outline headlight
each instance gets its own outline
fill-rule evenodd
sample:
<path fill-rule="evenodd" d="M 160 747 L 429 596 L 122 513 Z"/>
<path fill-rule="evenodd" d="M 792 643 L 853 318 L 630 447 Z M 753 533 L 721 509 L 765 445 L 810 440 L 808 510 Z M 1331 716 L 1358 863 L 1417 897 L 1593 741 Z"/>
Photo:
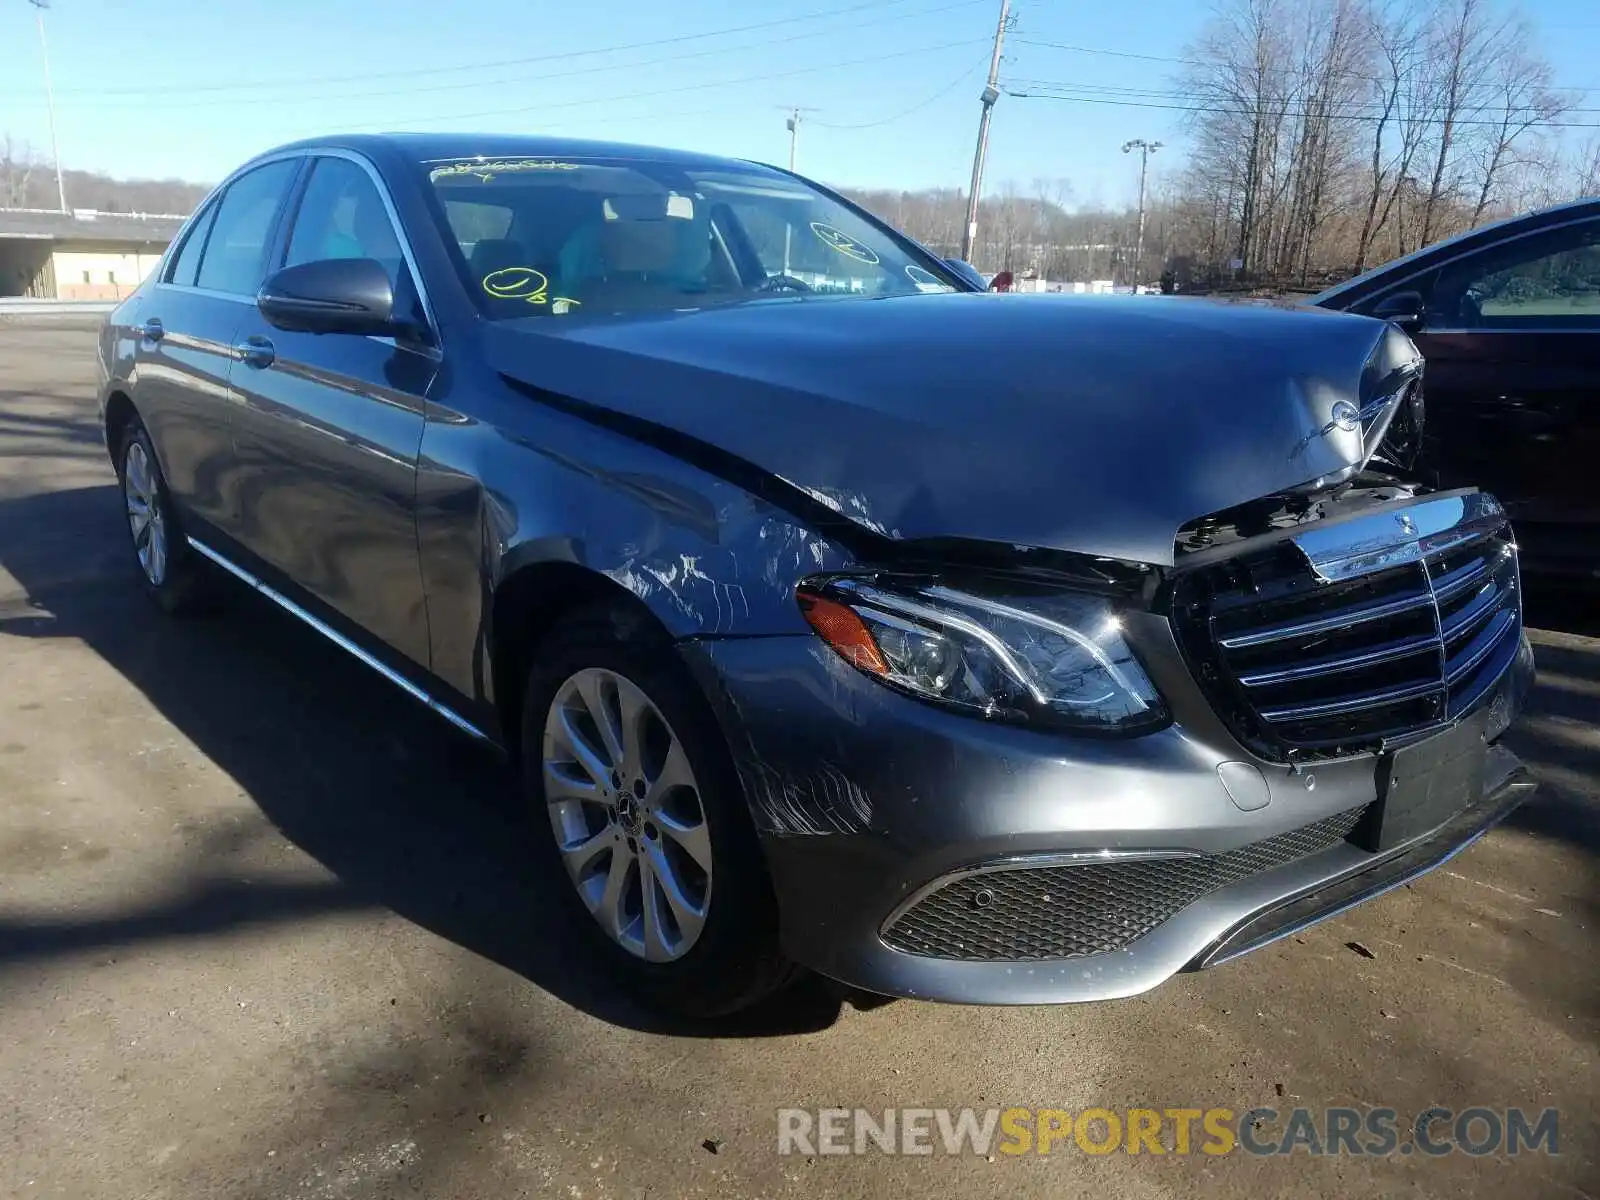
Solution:
<path fill-rule="evenodd" d="M 1124 732 L 1150 729 L 1168 721 L 1166 707 L 1122 636 L 1121 625 L 1108 599 L 1074 592 L 994 596 L 934 585 L 893 584 L 838 578 L 802 585 L 797 596 L 808 622 L 834 650 L 859 670 L 918 697 L 985 716 L 1092 732 Z"/>

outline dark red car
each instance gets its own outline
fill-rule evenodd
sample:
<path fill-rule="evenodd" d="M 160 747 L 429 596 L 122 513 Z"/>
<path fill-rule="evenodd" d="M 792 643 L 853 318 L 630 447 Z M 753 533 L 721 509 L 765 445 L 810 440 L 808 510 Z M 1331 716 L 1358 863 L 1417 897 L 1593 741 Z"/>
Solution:
<path fill-rule="evenodd" d="M 1422 460 L 1446 488 L 1469 480 L 1498 496 L 1513 519 L 1525 571 L 1600 583 L 1600 493 L 1586 476 L 1600 465 L 1600 198 L 1533 213 L 1478 229 L 1404 257 L 1318 295 L 1314 305 L 1392 319 L 1410 334 L 1427 360 Z"/>

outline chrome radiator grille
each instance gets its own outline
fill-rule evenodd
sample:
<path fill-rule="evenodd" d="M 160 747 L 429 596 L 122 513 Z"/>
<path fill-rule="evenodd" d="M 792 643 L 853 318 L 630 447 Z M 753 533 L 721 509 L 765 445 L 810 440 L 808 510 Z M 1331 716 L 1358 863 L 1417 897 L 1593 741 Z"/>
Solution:
<path fill-rule="evenodd" d="M 1258 753 L 1272 760 L 1329 757 L 1372 749 L 1428 731 L 1467 713 L 1487 695 L 1517 654 L 1521 630 L 1518 566 L 1509 526 L 1491 498 L 1469 503 L 1452 499 L 1462 518 L 1430 533 L 1420 533 L 1407 513 L 1437 517 L 1423 506 L 1382 514 L 1393 537 L 1373 539 L 1370 518 L 1339 554 L 1322 557 L 1296 539 L 1199 568 L 1178 581 L 1172 611 L 1180 643 L 1200 685 L 1238 737 Z"/>

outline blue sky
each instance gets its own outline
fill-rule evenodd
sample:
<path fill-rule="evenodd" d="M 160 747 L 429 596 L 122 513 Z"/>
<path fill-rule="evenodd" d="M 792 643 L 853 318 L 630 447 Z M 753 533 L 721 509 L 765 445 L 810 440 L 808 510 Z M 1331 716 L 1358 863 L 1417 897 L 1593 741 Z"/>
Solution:
<path fill-rule="evenodd" d="M 840 185 L 909 187 L 965 185 L 999 0 L 772 0 L 735 5 L 709 0 L 565 0 L 458 0 L 454 4 L 336 0 L 212 0 L 54 0 L 46 15 L 63 162 L 122 175 L 215 179 L 254 152 L 294 138 L 339 129 L 475 129 L 556 133 L 673 145 L 778 162 L 787 159 L 786 105 L 805 106 L 798 159 L 801 171 Z M 1016 0 L 1002 78 L 1159 88 L 1206 14 L 1198 0 Z M 997 109 L 986 186 L 1066 178 L 1078 203 L 1126 201 L 1136 185 L 1133 163 L 1119 147 L 1135 136 L 1181 145 L 1180 114 L 1159 109 L 1002 98 Z M 24 0 L 0 0 L 0 127 L 47 153 L 49 143 L 34 9 Z M 1587 104 L 1600 106 L 1600 1 L 1526 0 L 1560 84 L 1595 88 Z"/>

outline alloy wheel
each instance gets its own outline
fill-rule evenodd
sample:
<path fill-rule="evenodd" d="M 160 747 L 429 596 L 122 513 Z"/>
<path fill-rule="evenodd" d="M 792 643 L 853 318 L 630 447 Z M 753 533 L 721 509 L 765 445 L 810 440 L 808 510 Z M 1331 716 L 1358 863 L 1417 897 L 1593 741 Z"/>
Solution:
<path fill-rule="evenodd" d="M 139 564 L 150 584 L 159 587 L 165 580 L 167 568 L 167 523 L 154 465 L 141 441 L 135 439 L 129 443 L 124 463 L 123 486 L 127 515 Z"/>
<path fill-rule="evenodd" d="M 708 912 L 713 878 L 710 834 L 699 786 L 683 745 L 659 709 L 639 686 L 620 674 L 600 667 L 576 671 L 558 688 L 547 713 L 543 739 L 542 778 L 551 826 L 568 874 L 585 905 L 610 938 L 632 954 L 651 962 L 670 962 L 687 954 L 700 936 Z"/>

